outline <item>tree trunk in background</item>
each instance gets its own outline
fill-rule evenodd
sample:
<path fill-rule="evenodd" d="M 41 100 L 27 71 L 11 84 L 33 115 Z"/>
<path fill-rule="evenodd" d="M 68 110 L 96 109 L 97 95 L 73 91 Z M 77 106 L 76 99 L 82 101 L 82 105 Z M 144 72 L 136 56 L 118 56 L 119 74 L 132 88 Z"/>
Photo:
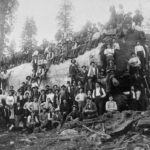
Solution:
<path fill-rule="evenodd" d="M 4 9 L 2 5 L 0 8 L 0 60 L 2 57 L 5 46 L 5 32 L 4 28 L 5 22 L 5 18 Z"/>

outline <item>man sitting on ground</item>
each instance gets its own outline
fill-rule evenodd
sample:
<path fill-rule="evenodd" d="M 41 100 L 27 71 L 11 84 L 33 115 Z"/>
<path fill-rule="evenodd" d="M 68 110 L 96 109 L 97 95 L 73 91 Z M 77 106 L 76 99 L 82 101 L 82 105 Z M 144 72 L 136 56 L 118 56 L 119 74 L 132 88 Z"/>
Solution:
<path fill-rule="evenodd" d="M 55 109 L 55 110 L 52 115 L 52 127 L 57 128 L 58 126 L 58 129 L 61 125 L 63 120 L 62 114 L 61 116 L 60 109 L 59 108 Z"/>
<path fill-rule="evenodd" d="M 113 97 L 111 96 L 109 96 L 109 101 L 106 102 L 106 111 L 109 112 L 113 112 L 117 111 L 118 107 L 117 109 L 117 105 L 115 101 L 113 101 Z"/>
<path fill-rule="evenodd" d="M 66 119 L 68 121 L 72 121 L 81 119 L 80 118 L 80 114 L 78 110 L 76 105 L 73 105 L 72 112 L 69 114 L 68 115 Z"/>
<path fill-rule="evenodd" d="M 87 101 L 85 106 L 83 110 L 83 119 L 89 119 L 97 117 L 97 108 L 94 102 L 93 103 L 91 98 L 87 98 Z"/>
<path fill-rule="evenodd" d="M 43 129 L 46 129 L 48 124 L 48 115 L 46 111 L 46 108 L 43 108 L 43 109 L 40 115 L 39 114 L 40 127 L 41 131 Z"/>
<path fill-rule="evenodd" d="M 63 121 L 65 121 L 68 114 L 69 114 L 70 110 L 69 104 L 68 103 L 66 99 L 63 99 L 61 104 L 60 107 L 60 111 L 63 117 Z"/>

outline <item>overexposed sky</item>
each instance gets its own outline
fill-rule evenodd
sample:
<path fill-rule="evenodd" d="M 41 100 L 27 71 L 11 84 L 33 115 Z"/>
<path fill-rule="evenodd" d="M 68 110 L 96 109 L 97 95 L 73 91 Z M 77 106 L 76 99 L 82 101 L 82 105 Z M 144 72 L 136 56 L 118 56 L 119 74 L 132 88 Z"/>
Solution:
<path fill-rule="evenodd" d="M 16 13 L 16 20 L 15 22 L 13 31 L 11 35 L 10 34 L 10 39 L 14 39 L 16 41 L 17 45 L 17 49 L 19 49 L 19 47 L 21 39 L 20 39 L 24 24 L 27 17 L 33 17 L 36 23 L 38 31 L 37 36 L 37 38 L 36 38 L 39 43 L 45 38 L 50 41 L 54 41 L 54 36 L 58 28 L 57 29 L 57 24 L 56 17 L 59 10 L 59 7 L 62 0 L 17 0 L 19 1 L 19 5 L 18 9 Z M 129 11 L 134 12 L 138 7 L 138 10 L 141 6 L 144 16 L 148 16 L 150 11 L 150 0 L 70 0 L 73 4 L 74 9 L 73 10 L 73 27 L 74 31 L 76 31 L 80 30 L 87 20 L 91 21 L 94 23 L 98 22 L 105 23 L 108 21 L 109 17 L 109 6 L 113 4 L 118 8 L 119 3 L 123 4 L 125 11 Z"/>

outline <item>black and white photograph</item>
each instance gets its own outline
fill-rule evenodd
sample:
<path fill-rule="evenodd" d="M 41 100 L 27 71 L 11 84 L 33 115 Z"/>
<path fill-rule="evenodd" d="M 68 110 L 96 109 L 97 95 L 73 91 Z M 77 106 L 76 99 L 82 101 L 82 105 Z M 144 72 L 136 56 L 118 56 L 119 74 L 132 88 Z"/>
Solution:
<path fill-rule="evenodd" d="M 150 150 L 150 0 L 0 0 L 0 150 Z"/>

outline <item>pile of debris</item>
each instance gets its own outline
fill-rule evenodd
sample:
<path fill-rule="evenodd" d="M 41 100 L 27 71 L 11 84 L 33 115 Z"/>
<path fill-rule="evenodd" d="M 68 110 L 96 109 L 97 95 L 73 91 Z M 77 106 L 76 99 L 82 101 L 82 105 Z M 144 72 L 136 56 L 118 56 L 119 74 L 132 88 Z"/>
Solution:
<path fill-rule="evenodd" d="M 11 148 L 25 150 L 46 150 L 50 149 L 55 150 L 99 150 L 97 149 L 106 150 L 150 150 L 150 135 L 149 137 L 150 129 L 150 111 L 143 112 L 127 111 L 122 111 L 124 112 L 107 113 L 100 117 L 93 119 L 85 120 L 81 122 L 79 121 L 73 121 L 65 123 L 61 129 L 56 129 L 49 132 L 35 133 L 30 134 L 30 135 L 15 133 L 8 134 L 3 136 L 3 142 L 0 143 L 0 148 L 4 149 L 4 139 L 6 139 L 7 143 L 6 147 L 11 146 Z M 14 137 L 10 141 L 5 136 Z M 0 140 L 1 141 L 1 136 Z"/>

